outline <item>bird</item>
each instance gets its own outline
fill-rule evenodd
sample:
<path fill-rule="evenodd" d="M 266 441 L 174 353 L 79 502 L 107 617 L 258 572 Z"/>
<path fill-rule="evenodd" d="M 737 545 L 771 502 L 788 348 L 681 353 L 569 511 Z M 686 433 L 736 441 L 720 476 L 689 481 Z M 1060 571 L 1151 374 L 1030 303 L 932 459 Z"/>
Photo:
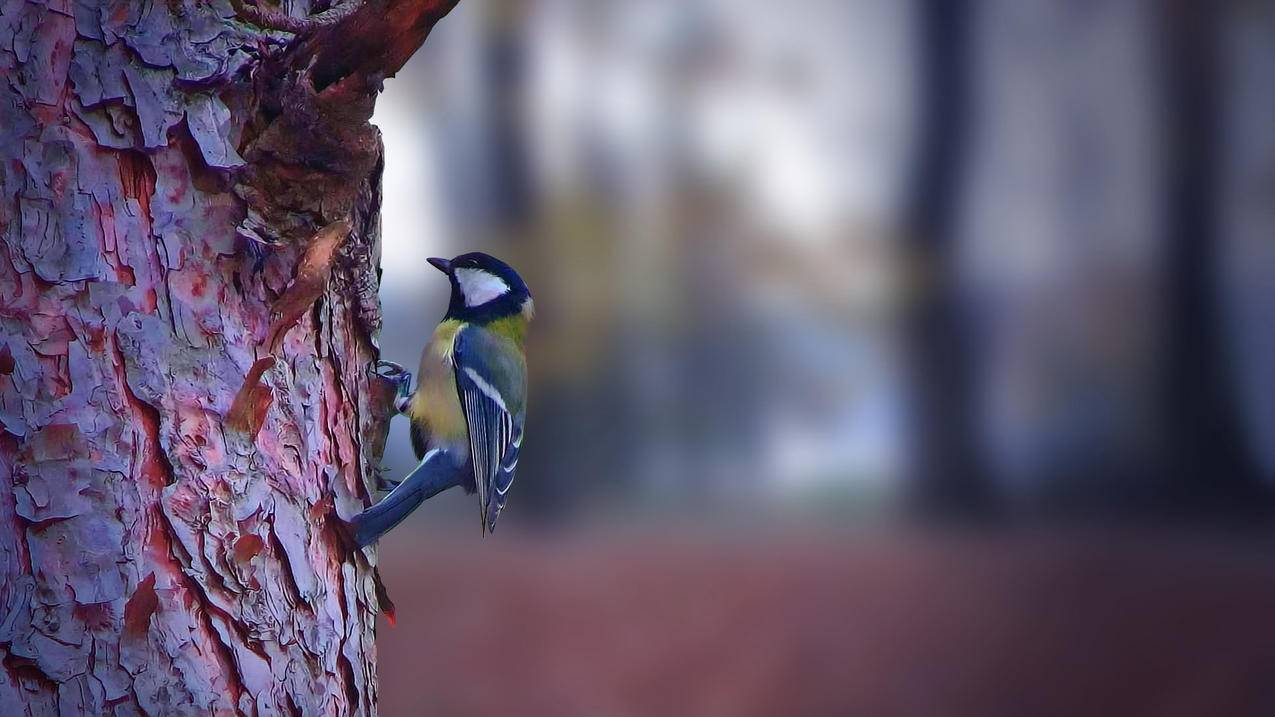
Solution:
<path fill-rule="evenodd" d="M 470 252 L 451 259 L 430 258 L 426 261 L 448 277 L 452 289 L 447 310 L 421 355 L 417 386 L 411 389 L 411 373 L 391 361 L 378 362 L 377 373 L 397 385 L 393 408 L 409 418 L 411 442 L 419 464 L 399 482 L 386 481 L 392 488 L 384 498 L 352 519 L 354 538 L 360 549 L 376 542 L 427 499 L 457 485 L 478 496 L 482 534 L 493 532 L 512 485 L 523 439 L 527 391 L 526 334 L 536 308 L 526 283 L 509 264 L 482 252 Z"/>

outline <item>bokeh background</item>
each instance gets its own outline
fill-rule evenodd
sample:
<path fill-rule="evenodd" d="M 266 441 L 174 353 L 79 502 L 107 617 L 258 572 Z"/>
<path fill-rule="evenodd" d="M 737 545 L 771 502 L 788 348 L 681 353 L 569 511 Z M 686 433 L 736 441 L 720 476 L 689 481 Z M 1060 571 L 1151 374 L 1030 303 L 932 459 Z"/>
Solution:
<path fill-rule="evenodd" d="M 1120 0 L 464 0 L 383 93 L 374 120 L 384 135 L 383 354 L 411 366 L 446 304 L 446 284 L 424 259 L 483 249 L 516 265 L 535 294 L 528 433 L 511 502 L 494 537 L 480 538 L 472 497 L 438 496 L 381 543 L 381 571 L 398 606 L 399 624 L 379 634 L 382 705 L 386 714 L 709 715 L 1275 714 L 1275 565 L 1270 534 L 1275 478 L 1275 2 Z M 397 420 L 385 456 L 389 473 L 413 466 L 405 422 Z"/>

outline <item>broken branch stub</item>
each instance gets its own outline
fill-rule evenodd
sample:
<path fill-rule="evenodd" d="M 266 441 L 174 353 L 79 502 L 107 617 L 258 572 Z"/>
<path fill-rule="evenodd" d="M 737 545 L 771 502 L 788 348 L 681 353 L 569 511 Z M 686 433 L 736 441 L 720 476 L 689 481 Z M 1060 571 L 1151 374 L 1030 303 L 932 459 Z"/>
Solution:
<path fill-rule="evenodd" d="M 397 73 L 423 43 L 435 24 L 458 4 L 458 0 L 367 0 L 344 21 L 316 32 L 300 49 L 301 56 L 314 59 L 313 74 L 316 88 L 321 91 L 350 78 L 388 78 Z"/>
<path fill-rule="evenodd" d="M 458 0 L 366 0 L 349 12 L 343 4 L 337 21 L 328 21 L 265 62 L 257 81 L 269 88 L 257 110 L 251 137 L 242 153 L 248 165 L 239 173 L 236 193 L 248 204 L 249 212 L 239 229 L 240 234 L 259 242 L 272 243 L 303 239 L 328 222 L 351 216 L 361 188 L 380 163 L 381 149 L 379 133 L 369 122 L 383 79 L 394 75 L 424 41 L 434 25 L 456 5 Z"/>

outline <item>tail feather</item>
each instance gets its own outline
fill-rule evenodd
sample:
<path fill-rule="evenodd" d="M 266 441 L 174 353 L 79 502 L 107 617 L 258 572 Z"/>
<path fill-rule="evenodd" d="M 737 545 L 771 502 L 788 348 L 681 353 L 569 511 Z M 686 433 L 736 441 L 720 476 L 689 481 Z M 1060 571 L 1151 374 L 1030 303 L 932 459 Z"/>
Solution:
<path fill-rule="evenodd" d="M 352 520 L 355 540 L 359 547 L 365 547 L 375 542 L 382 536 L 401 522 L 425 500 L 442 491 L 461 483 L 464 475 L 447 453 L 434 448 L 426 454 L 419 464 L 399 485 L 377 504 L 359 514 Z"/>

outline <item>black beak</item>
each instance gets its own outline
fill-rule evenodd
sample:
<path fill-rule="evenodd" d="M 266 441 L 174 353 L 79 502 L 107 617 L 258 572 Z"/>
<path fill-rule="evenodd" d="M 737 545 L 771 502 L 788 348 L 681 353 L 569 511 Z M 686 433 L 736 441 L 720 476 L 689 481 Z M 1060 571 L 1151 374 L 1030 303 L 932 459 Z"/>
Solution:
<path fill-rule="evenodd" d="M 440 271 L 446 274 L 450 274 L 451 264 L 449 260 L 441 258 L 427 258 L 428 263 L 432 265 Z"/>

